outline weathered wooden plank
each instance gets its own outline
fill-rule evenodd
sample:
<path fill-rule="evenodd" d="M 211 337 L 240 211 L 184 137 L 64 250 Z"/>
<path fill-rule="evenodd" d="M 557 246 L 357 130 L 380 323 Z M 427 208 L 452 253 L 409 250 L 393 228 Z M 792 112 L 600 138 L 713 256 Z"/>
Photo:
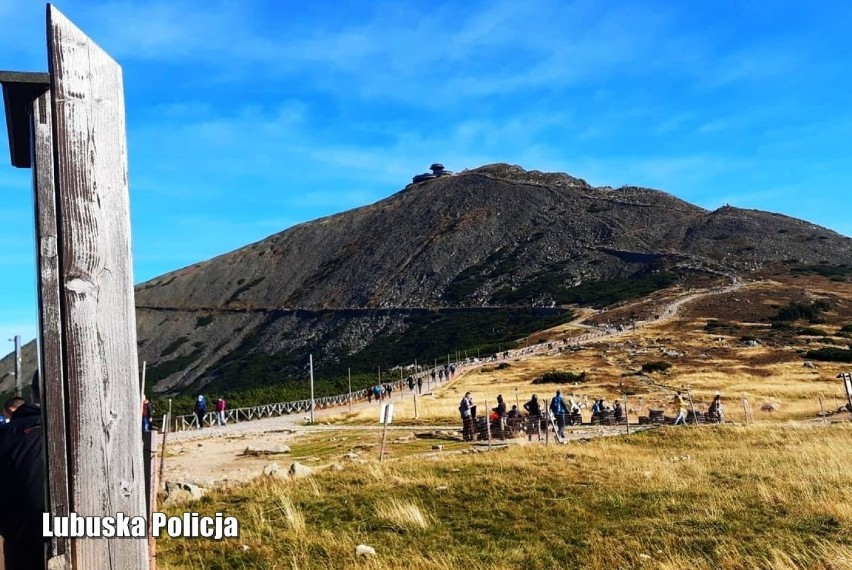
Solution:
<path fill-rule="evenodd" d="M 61 285 L 63 301 L 63 345 L 66 367 L 68 446 L 71 511 L 84 516 L 145 515 L 145 506 L 137 364 L 123 90 L 121 68 L 55 8 L 48 5 L 48 55 L 50 72 L 59 214 Z M 76 539 L 72 555 L 75 568 L 140 569 L 148 567 L 147 539 Z"/>
<path fill-rule="evenodd" d="M 60 272 L 58 250 L 57 200 L 54 173 L 50 93 L 44 93 L 32 104 L 31 117 L 33 181 L 36 230 L 36 247 L 39 306 L 39 340 L 41 368 L 40 380 L 44 422 L 47 496 L 47 509 L 53 516 L 69 516 L 69 508 L 64 381 L 62 361 L 62 323 L 60 293 Z M 52 567 L 70 567 L 70 550 L 67 538 L 53 538 L 48 556 Z"/>

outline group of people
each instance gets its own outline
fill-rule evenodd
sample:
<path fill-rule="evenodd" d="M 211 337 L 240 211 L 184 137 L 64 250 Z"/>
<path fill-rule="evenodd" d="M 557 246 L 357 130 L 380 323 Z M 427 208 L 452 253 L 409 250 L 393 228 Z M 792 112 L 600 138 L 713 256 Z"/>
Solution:
<path fill-rule="evenodd" d="M 581 409 L 585 406 L 571 397 L 567 403 L 558 389 L 547 405 L 556 427 L 556 433 L 559 438 L 565 438 L 565 426 L 581 422 Z M 497 395 L 497 406 L 491 409 L 488 419 L 491 423 L 493 430 L 510 430 L 523 426 L 524 418 L 516 404 L 509 411 L 502 395 Z M 466 392 L 458 407 L 461 416 L 463 441 L 473 441 L 477 424 L 476 411 L 471 392 Z M 608 416 L 617 421 L 625 420 L 625 410 L 619 400 L 611 405 L 604 399 L 596 399 L 591 407 L 593 423 L 596 417 L 602 421 Z M 536 393 L 531 395 L 531 399 L 522 405 L 534 427 L 544 417 L 543 406 Z M 721 423 L 724 422 L 720 393 L 717 391 L 707 411 L 707 419 Z M 673 402 L 679 411 L 674 425 L 685 424 L 687 417 L 687 404 L 681 392 L 677 392 Z M 530 440 L 533 434 L 530 430 L 529 434 Z"/>
<path fill-rule="evenodd" d="M 717 391 L 709 406 L 705 417 L 709 421 L 720 423 L 724 423 L 724 416 L 720 392 Z M 687 412 L 689 404 L 681 391 L 677 391 L 673 399 L 673 403 L 678 412 L 673 425 L 685 425 L 687 420 Z"/>

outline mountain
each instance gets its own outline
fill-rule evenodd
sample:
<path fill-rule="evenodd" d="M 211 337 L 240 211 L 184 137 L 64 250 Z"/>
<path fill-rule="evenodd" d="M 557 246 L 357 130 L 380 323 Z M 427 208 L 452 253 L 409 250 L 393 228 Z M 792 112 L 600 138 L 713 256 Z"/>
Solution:
<path fill-rule="evenodd" d="M 822 227 L 782 215 L 727 206 L 710 212 L 661 191 L 635 187 L 597 188 L 566 174 L 543 173 L 505 164 L 495 164 L 414 184 L 375 204 L 305 223 L 221 256 L 161 276 L 136 287 L 139 357 L 148 363 L 149 381 L 159 393 L 260 388 L 276 385 L 284 397 L 304 394 L 308 352 L 327 379 L 327 391 L 343 391 L 348 369 L 357 375 L 371 373 L 376 367 L 436 359 L 454 350 L 495 350 L 523 334 L 570 317 L 567 303 L 602 305 L 682 281 L 712 278 L 725 279 L 754 272 L 818 266 L 847 267 L 852 263 L 852 240 Z"/>

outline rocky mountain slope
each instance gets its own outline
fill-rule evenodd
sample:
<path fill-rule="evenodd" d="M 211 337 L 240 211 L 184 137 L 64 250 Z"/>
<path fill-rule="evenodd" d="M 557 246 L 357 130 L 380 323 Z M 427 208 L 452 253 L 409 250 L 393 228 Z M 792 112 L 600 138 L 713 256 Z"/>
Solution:
<path fill-rule="evenodd" d="M 526 328 L 535 329 L 537 319 L 559 319 L 558 307 L 571 302 L 602 303 L 617 299 L 607 292 L 659 287 L 697 275 L 725 277 L 775 267 L 852 265 L 852 240 L 824 228 L 782 215 L 727 207 L 710 212 L 659 191 L 635 187 L 597 188 L 567 174 L 545 174 L 502 163 L 414 184 L 375 204 L 302 224 L 232 252 L 158 277 L 136 287 L 140 358 L 149 362 L 152 383 L 158 392 L 189 391 L 203 386 L 223 390 L 289 382 L 303 373 L 308 351 L 330 376 L 346 374 L 346 368 L 403 363 L 415 353 L 430 359 L 445 353 L 452 339 L 428 339 L 429 331 L 453 330 L 457 342 L 463 342 L 465 331 L 484 331 L 494 346 Z M 424 342 L 397 354 L 395 347 L 410 343 L 412 334 Z"/>

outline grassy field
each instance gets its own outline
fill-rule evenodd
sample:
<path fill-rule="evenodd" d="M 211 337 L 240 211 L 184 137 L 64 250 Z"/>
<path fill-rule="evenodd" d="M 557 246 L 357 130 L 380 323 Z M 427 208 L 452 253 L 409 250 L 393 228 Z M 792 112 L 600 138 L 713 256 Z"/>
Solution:
<path fill-rule="evenodd" d="M 163 539 L 158 543 L 160 568 L 372 568 L 376 569 L 521 568 L 852 568 L 852 477 L 847 458 L 852 427 L 846 424 L 799 426 L 768 424 L 748 428 L 732 426 L 663 428 L 627 436 L 605 438 L 561 446 L 526 445 L 480 454 L 447 454 L 426 459 L 418 455 L 383 463 L 348 464 L 343 471 L 328 469 L 300 481 L 261 479 L 226 493 L 213 493 L 194 506 L 202 513 L 222 512 L 239 518 L 241 538 L 220 541 Z M 364 543 L 376 548 L 376 557 L 357 559 L 354 546 Z"/>
<path fill-rule="evenodd" d="M 688 387 L 699 411 L 704 411 L 716 390 L 721 391 L 728 425 L 719 426 L 664 427 L 633 434 L 575 441 L 566 445 L 514 445 L 489 452 L 469 453 L 469 444 L 389 435 L 389 462 L 377 463 L 379 432 L 359 427 L 377 422 L 378 404 L 326 418 L 333 431 L 302 437 L 292 443 L 292 458 L 320 469 L 313 477 L 295 481 L 266 478 L 209 495 L 191 509 L 239 517 L 242 537 L 223 541 L 163 539 L 158 544 L 161 568 L 254 568 L 491 569 L 495 568 L 852 569 L 852 476 L 847 457 L 852 430 L 846 414 L 833 414 L 831 424 L 816 420 L 821 401 L 829 412 L 846 402 L 836 373 L 850 369 L 846 364 L 818 361 L 805 366 L 807 350 L 824 346 L 845 348 L 852 325 L 852 292 L 848 283 L 837 283 L 821 277 L 803 276 L 788 283 L 760 282 L 724 294 L 705 296 L 683 308 L 674 319 L 654 319 L 672 298 L 661 292 L 592 317 L 600 322 L 629 324 L 634 315 L 640 315 L 639 327 L 618 336 L 592 340 L 580 348 L 486 366 L 418 396 L 416 420 L 413 395 L 394 393 L 394 425 L 458 424 L 458 400 L 469 390 L 482 411 L 495 405 L 499 393 L 510 406 L 536 393 L 546 402 L 557 389 L 582 402 L 627 398 L 632 423 L 653 407 L 673 416 L 672 390 Z M 810 303 L 823 299 L 828 309 L 814 319 L 795 319 L 787 330 L 772 326 L 772 319 L 794 303 Z M 589 331 L 573 323 L 564 323 L 519 341 L 522 347 L 550 341 L 557 350 L 563 338 L 572 339 Z M 585 374 L 583 383 L 534 385 L 532 381 L 549 370 Z M 640 373 L 644 364 L 661 361 L 671 364 L 665 372 Z M 377 549 L 376 557 L 357 558 L 354 546 L 364 543 Z M 364 462 L 343 460 L 349 450 L 358 450 Z M 743 397 L 753 413 L 746 427 Z M 795 331 L 816 328 L 825 335 L 800 334 Z M 445 449 L 431 452 L 433 442 Z M 172 507 L 175 515 L 188 507 Z"/>

